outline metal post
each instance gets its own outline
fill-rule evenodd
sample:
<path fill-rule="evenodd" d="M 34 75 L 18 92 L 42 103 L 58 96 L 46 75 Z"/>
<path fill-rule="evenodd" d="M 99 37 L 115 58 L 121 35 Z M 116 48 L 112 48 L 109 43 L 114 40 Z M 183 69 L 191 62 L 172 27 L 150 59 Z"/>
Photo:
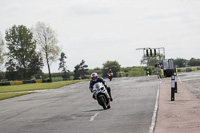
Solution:
<path fill-rule="evenodd" d="M 177 78 L 176 73 L 174 73 L 175 79 L 175 93 L 177 93 Z"/>
<path fill-rule="evenodd" d="M 171 101 L 174 101 L 175 99 L 175 77 L 176 76 L 172 75 L 171 80 Z"/>

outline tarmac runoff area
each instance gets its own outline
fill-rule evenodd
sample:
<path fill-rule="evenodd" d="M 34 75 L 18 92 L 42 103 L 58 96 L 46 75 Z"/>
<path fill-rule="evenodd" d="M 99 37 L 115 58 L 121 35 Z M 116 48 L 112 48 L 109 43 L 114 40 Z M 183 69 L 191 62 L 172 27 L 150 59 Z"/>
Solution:
<path fill-rule="evenodd" d="M 178 93 L 175 93 L 175 101 L 171 101 L 171 82 L 170 80 L 168 81 L 162 81 L 161 85 L 160 86 L 159 107 L 158 108 L 156 124 L 155 128 L 154 133 L 200 133 L 200 101 L 181 81 L 177 81 L 178 91 Z"/>

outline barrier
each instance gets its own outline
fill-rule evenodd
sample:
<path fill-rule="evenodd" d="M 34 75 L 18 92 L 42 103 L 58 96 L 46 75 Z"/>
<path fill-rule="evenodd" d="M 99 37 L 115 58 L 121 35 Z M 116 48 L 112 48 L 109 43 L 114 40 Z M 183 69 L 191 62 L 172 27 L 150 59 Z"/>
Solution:
<path fill-rule="evenodd" d="M 10 85 L 10 82 L 3 82 L 5 83 L 0 83 L 0 86 Z"/>
<path fill-rule="evenodd" d="M 31 80 L 17 81 L 13 81 L 0 83 L 0 86 L 11 85 L 18 85 L 23 84 L 36 83 L 43 83 L 43 80 L 42 79 L 38 79 L 36 80 Z M 50 81 L 45 81 L 48 82 Z"/>
<path fill-rule="evenodd" d="M 180 72 L 186 72 L 186 68 L 180 68 Z"/>
<path fill-rule="evenodd" d="M 200 67 L 198 66 L 196 67 L 189 67 L 181 68 L 177 68 L 177 72 L 188 72 L 200 70 Z"/>
<path fill-rule="evenodd" d="M 197 71 L 197 67 L 192 67 L 192 71 Z"/>
<path fill-rule="evenodd" d="M 10 85 L 18 85 L 23 84 L 23 81 L 10 81 Z"/>
<path fill-rule="evenodd" d="M 35 80 L 26 80 L 22 82 L 24 83 L 23 84 L 33 83 L 37 83 L 36 82 Z"/>
<path fill-rule="evenodd" d="M 37 84 L 38 83 L 43 83 L 43 80 L 41 79 L 37 79 L 39 80 L 35 80 Z"/>

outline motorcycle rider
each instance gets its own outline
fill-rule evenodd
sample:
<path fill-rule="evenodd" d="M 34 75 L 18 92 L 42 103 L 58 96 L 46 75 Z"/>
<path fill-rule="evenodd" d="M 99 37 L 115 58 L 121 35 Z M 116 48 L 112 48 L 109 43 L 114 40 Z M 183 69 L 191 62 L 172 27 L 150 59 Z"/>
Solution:
<path fill-rule="evenodd" d="M 92 73 L 91 75 L 91 79 L 89 88 L 92 93 L 93 89 L 93 85 L 98 82 L 99 82 L 103 83 L 108 92 L 109 96 L 110 96 L 110 100 L 113 101 L 111 94 L 111 88 L 109 87 L 107 87 L 106 83 L 103 79 L 103 78 L 98 77 L 98 74 L 96 73 Z"/>
<path fill-rule="evenodd" d="M 111 69 L 109 69 L 108 74 L 113 73 Z"/>

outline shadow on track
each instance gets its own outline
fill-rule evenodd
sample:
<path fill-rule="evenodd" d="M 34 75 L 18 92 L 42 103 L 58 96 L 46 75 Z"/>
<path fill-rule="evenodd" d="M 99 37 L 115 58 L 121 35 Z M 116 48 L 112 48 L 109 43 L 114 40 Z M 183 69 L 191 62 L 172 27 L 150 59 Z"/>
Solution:
<path fill-rule="evenodd" d="M 92 110 L 82 111 L 83 112 L 93 112 L 104 111 L 104 109 L 94 109 L 96 110 Z"/>

